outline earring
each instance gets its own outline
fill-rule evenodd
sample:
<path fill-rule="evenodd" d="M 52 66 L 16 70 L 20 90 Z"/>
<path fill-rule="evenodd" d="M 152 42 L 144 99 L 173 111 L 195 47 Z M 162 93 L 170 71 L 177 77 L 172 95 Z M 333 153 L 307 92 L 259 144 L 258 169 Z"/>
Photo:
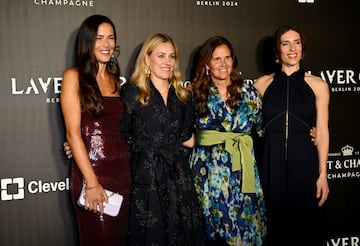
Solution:
<path fill-rule="evenodd" d="M 275 62 L 276 64 L 280 64 L 280 60 L 278 56 L 279 55 L 275 55 Z"/>
<path fill-rule="evenodd" d="M 146 65 L 145 69 L 146 77 L 149 78 L 150 76 L 151 71 L 149 65 Z"/>
<path fill-rule="evenodd" d="M 115 57 L 114 52 L 111 56 L 110 61 L 109 61 L 111 65 L 114 64 L 115 60 Z"/>
<path fill-rule="evenodd" d="M 209 69 L 207 67 L 205 70 L 205 75 L 207 75 L 208 77 L 209 73 Z"/>

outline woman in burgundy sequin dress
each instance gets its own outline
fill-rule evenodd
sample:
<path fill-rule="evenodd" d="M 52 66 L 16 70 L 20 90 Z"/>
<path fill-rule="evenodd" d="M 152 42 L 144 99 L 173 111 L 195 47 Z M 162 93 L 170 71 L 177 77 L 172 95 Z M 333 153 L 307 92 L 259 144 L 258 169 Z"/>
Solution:
<path fill-rule="evenodd" d="M 77 42 L 77 67 L 65 70 L 63 77 L 61 99 L 61 105 L 66 127 L 66 136 L 74 157 L 71 167 L 71 197 L 76 216 L 79 232 L 80 245 L 127 245 L 130 183 L 130 176 L 128 150 L 128 146 L 120 131 L 120 125 L 123 109 L 119 93 L 120 87 L 120 70 L 115 55 L 116 34 L 114 25 L 111 20 L 104 16 L 98 15 L 92 15 L 84 21 L 79 30 Z M 107 197 L 104 188 L 121 194 L 124 198 L 119 215 L 114 217 L 103 214 L 103 208 L 106 204 Z M 85 208 L 76 205 L 84 181 L 86 183 Z M 96 211 L 99 206 L 100 212 Z"/>

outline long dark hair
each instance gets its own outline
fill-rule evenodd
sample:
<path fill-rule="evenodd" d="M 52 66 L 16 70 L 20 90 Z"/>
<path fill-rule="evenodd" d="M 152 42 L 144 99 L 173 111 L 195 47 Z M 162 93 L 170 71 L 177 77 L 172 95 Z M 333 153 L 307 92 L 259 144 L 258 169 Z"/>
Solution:
<path fill-rule="evenodd" d="M 226 101 L 226 103 L 229 107 L 233 108 L 242 97 L 241 92 L 241 88 L 244 82 L 240 75 L 239 71 L 237 67 L 238 63 L 237 58 L 234 53 L 232 45 L 227 39 L 222 36 L 213 36 L 206 41 L 200 48 L 195 61 L 196 65 L 195 72 L 195 76 L 192 84 L 192 88 L 194 96 L 195 102 L 195 110 L 200 116 L 205 114 L 207 110 L 207 103 L 211 81 L 211 77 L 206 74 L 206 64 L 208 64 L 212 57 L 213 53 L 217 47 L 221 45 L 225 45 L 229 48 L 233 61 L 233 65 L 231 75 L 230 74 L 231 85 L 228 86 L 228 90 L 230 97 Z"/>
<path fill-rule="evenodd" d="M 103 107 L 101 99 L 102 96 L 96 80 L 96 76 L 98 71 L 98 63 L 94 54 L 94 46 L 96 39 L 99 25 L 106 23 L 110 24 L 114 31 L 115 41 L 116 43 L 116 30 L 114 24 L 108 17 L 101 15 L 93 15 L 84 20 L 78 31 L 76 49 L 77 47 L 76 59 L 79 76 L 80 98 L 82 110 L 88 112 L 94 116 L 98 116 L 101 111 L 102 111 Z M 115 49 L 113 56 L 106 66 L 106 71 L 114 82 L 115 80 L 115 91 L 120 90 L 120 68 L 117 61 L 117 53 Z"/>

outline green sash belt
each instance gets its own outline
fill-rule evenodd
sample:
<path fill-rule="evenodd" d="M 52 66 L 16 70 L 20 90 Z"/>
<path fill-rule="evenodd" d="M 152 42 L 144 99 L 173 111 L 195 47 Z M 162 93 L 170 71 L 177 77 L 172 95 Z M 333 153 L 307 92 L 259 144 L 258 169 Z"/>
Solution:
<path fill-rule="evenodd" d="M 197 145 L 204 146 L 209 146 L 217 144 L 221 144 L 225 143 L 225 149 L 232 157 L 232 171 L 237 171 L 242 169 L 242 193 L 256 193 L 255 184 L 254 161 L 252 156 L 253 142 L 252 137 L 247 133 L 222 132 L 215 130 L 210 130 L 196 129 L 196 141 Z"/>

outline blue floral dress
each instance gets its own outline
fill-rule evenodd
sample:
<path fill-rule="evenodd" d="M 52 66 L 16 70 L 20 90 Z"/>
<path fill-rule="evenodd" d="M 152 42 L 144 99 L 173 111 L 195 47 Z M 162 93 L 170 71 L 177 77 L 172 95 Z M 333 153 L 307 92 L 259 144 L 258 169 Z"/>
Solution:
<path fill-rule="evenodd" d="M 193 150 L 190 160 L 190 165 L 194 174 L 194 181 L 197 193 L 201 202 L 203 215 L 205 217 L 207 234 L 210 239 L 221 238 L 226 241 L 228 245 L 263 245 L 266 232 L 266 227 L 265 206 L 263 192 L 260 182 L 258 168 L 254 164 L 255 182 L 256 193 L 242 193 L 242 170 L 232 172 L 232 157 L 225 149 L 224 144 L 216 144 L 209 146 L 202 146 L 196 145 Z M 224 102 L 221 97 L 217 88 L 212 84 L 210 87 L 210 93 L 208 99 L 208 113 L 203 117 L 196 116 L 195 124 L 197 129 L 216 130 L 221 131 L 243 133 L 251 133 L 254 129 L 259 135 L 263 134 L 262 127 L 261 100 L 256 90 L 250 85 L 244 84 L 242 90 L 242 99 L 237 106 L 231 109 L 227 109 Z M 252 150 L 253 159 L 255 164 L 254 150 Z"/>

